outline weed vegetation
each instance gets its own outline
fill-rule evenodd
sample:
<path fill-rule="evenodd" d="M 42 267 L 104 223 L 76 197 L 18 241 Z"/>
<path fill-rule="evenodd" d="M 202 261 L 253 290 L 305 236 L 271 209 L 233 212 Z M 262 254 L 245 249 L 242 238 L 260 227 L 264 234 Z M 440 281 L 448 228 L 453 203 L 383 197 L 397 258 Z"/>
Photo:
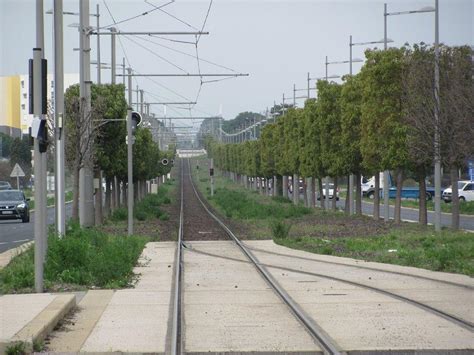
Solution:
<path fill-rule="evenodd" d="M 144 221 L 157 218 L 164 220 L 169 219 L 169 215 L 161 210 L 159 207 L 164 204 L 170 204 L 171 200 L 168 195 L 172 182 L 168 182 L 160 186 L 157 194 L 147 194 L 142 200 L 135 204 L 134 209 L 134 218 L 140 221 Z M 110 220 L 114 222 L 122 221 L 126 221 L 128 217 L 128 210 L 124 206 L 113 211 Z"/>
<path fill-rule="evenodd" d="M 66 237 L 60 238 L 51 234 L 48 239 L 48 250 L 44 272 L 45 288 L 50 291 L 59 290 L 65 287 L 69 289 L 94 288 L 120 288 L 129 287 L 133 284 L 134 278 L 133 269 L 148 239 L 141 237 L 112 236 L 99 231 L 93 228 L 87 229 L 81 229 L 77 224 L 69 224 Z M 0 271 L 0 293 L 33 292 L 34 280 L 34 247 L 13 259 L 6 268 Z"/>
<path fill-rule="evenodd" d="M 457 273 L 474 276 L 474 234 L 466 232 L 443 229 L 441 233 L 436 233 L 433 227 L 407 223 L 397 225 L 374 220 L 366 216 L 348 216 L 341 212 L 310 209 L 294 205 L 286 198 L 265 196 L 246 189 L 217 174 L 215 179 L 216 193 L 211 199 L 208 193 L 204 193 L 213 207 L 229 218 L 237 220 L 253 234 L 259 239 L 272 237 L 276 243 L 292 248 L 320 254 L 354 258 L 378 262 L 417 267 L 437 271 Z M 208 190 L 209 182 L 202 172 L 193 172 L 198 175 L 198 186 L 202 193 Z M 464 214 L 471 203 L 462 203 Z"/>
<path fill-rule="evenodd" d="M 320 238 L 305 236 L 278 238 L 274 238 L 276 243 L 292 248 L 320 254 L 347 257 L 385 263 L 417 267 L 437 271 L 459 273 L 474 276 L 474 237 L 469 233 L 444 230 L 438 234 L 430 227 L 425 228 L 411 226 L 406 228 L 392 229 L 389 234 L 372 237 Z"/>

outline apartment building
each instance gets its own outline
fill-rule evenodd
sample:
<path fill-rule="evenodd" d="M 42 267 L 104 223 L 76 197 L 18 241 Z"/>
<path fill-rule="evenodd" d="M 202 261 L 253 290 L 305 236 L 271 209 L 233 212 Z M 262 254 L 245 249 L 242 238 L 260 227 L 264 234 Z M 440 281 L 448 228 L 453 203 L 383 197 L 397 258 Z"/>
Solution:
<path fill-rule="evenodd" d="M 29 114 L 29 76 L 27 75 L 20 75 L 0 77 L 0 131 L 14 137 L 19 137 L 23 134 L 27 134 L 32 122 L 33 116 Z M 48 90 L 47 95 L 48 101 L 52 113 L 54 108 L 54 78 L 53 74 L 49 74 L 47 79 L 48 85 Z M 64 75 L 64 86 L 65 90 L 70 86 L 79 83 L 79 74 L 74 73 Z"/>

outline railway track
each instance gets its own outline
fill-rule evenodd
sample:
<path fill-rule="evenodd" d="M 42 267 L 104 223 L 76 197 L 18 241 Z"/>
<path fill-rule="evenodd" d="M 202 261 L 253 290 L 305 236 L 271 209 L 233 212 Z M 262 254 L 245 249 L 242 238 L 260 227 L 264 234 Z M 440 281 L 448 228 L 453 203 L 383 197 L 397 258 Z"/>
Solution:
<path fill-rule="evenodd" d="M 274 292 L 286 306 L 293 316 L 302 324 L 318 346 L 327 354 L 345 354 L 343 348 L 311 317 L 305 311 L 278 282 L 273 276 L 269 269 L 285 271 L 297 274 L 318 277 L 346 284 L 377 293 L 411 305 L 431 314 L 444 319 L 471 332 L 474 332 L 474 326 L 472 322 L 453 315 L 445 311 L 411 298 L 384 289 L 318 272 L 314 272 L 261 262 L 253 252 L 257 252 L 278 255 L 291 259 L 292 255 L 271 252 L 257 248 L 251 248 L 242 243 L 217 215 L 212 212 L 200 196 L 193 183 L 190 171 L 189 161 L 181 161 L 180 177 L 181 181 L 181 208 L 179 226 L 179 234 L 175 270 L 175 276 L 171 346 L 171 354 L 184 354 L 183 343 L 184 330 L 180 328 L 183 323 L 182 291 L 183 269 L 183 262 L 182 257 L 184 248 L 190 251 L 237 262 L 251 264 Z M 219 240 L 223 239 L 232 240 L 245 256 L 246 260 L 196 250 L 186 243 L 187 238 L 197 234 L 192 229 L 193 223 L 205 224 L 212 232 L 197 237 L 201 240 Z M 451 286 L 472 289 L 472 286 L 426 277 L 418 277 L 421 279 Z M 386 270 L 365 266 L 349 265 L 341 263 L 332 263 L 353 268 L 358 268 L 378 272 L 390 272 Z M 200 208 L 206 211 L 208 218 L 204 220 L 193 215 Z M 392 272 L 403 276 L 416 278 L 416 275 Z M 325 261 L 307 258 L 295 257 L 321 263 Z M 186 221 L 186 216 L 189 212 L 191 222 Z M 194 202 L 185 200 L 191 200 L 194 195 Z"/>

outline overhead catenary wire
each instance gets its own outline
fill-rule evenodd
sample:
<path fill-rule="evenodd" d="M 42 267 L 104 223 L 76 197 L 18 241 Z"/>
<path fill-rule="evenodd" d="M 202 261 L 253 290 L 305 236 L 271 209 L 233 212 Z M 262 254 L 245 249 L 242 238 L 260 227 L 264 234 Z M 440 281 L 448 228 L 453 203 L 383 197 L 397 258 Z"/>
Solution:
<path fill-rule="evenodd" d="M 191 28 L 195 30 L 199 30 L 199 29 L 185 21 L 170 13 L 164 10 L 156 5 L 153 4 L 147 0 L 145 0 L 145 3 L 162 12 L 174 19 Z"/>
<path fill-rule="evenodd" d="M 113 23 L 105 26 L 100 27 L 99 30 L 101 29 L 108 28 L 113 25 L 116 25 L 131 21 L 140 17 L 145 16 L 153 12 L 158 10 L 163 7 L 167 6 L 174 2 L 174 0 L 172 0 L 160 6 L 153 9 L 130 17 L 122 20 L 118 21 L 113 20 Z M 108 7 L 105 1 L 105 0 L 104 1 L 104 3 L 108 10 Z"/>
<path fill-rule="evenodd" d="M 196 55 L 184 52 L 176 49 L 156 42 L 149 39 L 145 37 L 137 36 L 133 36 L 136 38 L 140 40 L 155 44 L 156 45 L 167 49 L 180 54 L 194 58 L 196 58 Z M 217 63 L 211 61 L 203 58 L 199 56 L 199 61 L 207 63 L 213 65 L 217 67 L 231 71 L 235 73 L 237 73 L 237 71 L 233 69 Z M 195 45 L 195 42 L 185 42 L 191 44 Z M 167 38 L 162 38 L 165 39 Z"/>
<path fill-rule="evenodd" d="M 157 53 L 149 48 L 139 43 L 135 40 L 131 38 L 128 36 L 124 36 L 124 38 L 134 43 L 138 46 L 144 49 L 158 58 L 167 63 L 171 65 L 181 71 L 185 73 L 189 73 L 188 71 L 175 64 L 169 60 L 162 56 Z"/>

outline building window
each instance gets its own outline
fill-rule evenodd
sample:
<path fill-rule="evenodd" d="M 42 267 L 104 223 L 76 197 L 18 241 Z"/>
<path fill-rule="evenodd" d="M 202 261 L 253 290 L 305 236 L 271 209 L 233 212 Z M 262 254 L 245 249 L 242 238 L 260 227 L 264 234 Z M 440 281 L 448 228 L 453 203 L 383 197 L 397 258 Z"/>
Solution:
<path fill-rule="evenodd" d="M 51 88 L 54 88 L 54 81 L 51 81 Z"/>
<path fill-rule="evenodd" d="M 21 104 L 21 109 L 24 110 L 25 110 L 25 104 Z"/>
<path fill-rule="evenodd" d="M 23 96 L 26 100 L 27 96 L 27 93 L 23 93 Z"/>
<path fill-rule="evenodd" d="M 24 88 L 24 80 L 21 80 L 21 87 Z"/>

